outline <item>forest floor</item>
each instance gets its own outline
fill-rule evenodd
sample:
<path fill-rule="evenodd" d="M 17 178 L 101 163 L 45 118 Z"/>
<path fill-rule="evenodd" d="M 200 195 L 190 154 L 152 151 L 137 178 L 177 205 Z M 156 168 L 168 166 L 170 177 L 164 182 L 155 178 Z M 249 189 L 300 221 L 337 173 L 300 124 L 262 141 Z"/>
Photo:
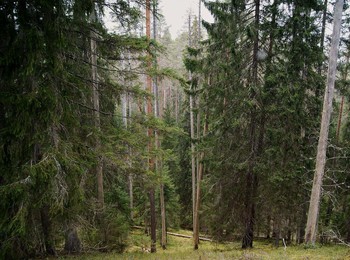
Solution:
<path fill-rule="evenodd" d="M 150 243 L 150 237 L 145 235 L 141 230 L 133 230 L 130 235 L 128 243 L 129 245 L 123 254 L 111 253 L 88 253 L 78 256 L 63 257 L 66 259 L 74 258 L 80 260 L 97 260 L 101 259 L 105 260 L 120 259 L 130 260 L 133 259 L 154 259 L 158 260 L 165 259 L 197 259 L 201 260 L 222 259 L 232 259 L 253 260 L 258 259 L 265 260 L 290 260 L 326 260 L 330 259 L 337 260 L 350 259 L 350 248 L 346 246 L 333 244 L 334 245 L 321 246 L 306 249 L 302 246 L 291 246 L 275 248 L 269 241 L 258 241 L 254 242 L 254 249 L 242 250 L 239 242 L 220 243 L 203 241 L 200 242 L 199 250 L 194 251 L 192 248 L 192 241 L 191 239 L 172 236 L 168 236 L 168 244 L 166 250 L 162 250 L 158 243 L 157 246 L 157 252 L 153 254 L 144 251 L 148 248 Z M 192 233 L 181 231 L 180 233 Z"/>

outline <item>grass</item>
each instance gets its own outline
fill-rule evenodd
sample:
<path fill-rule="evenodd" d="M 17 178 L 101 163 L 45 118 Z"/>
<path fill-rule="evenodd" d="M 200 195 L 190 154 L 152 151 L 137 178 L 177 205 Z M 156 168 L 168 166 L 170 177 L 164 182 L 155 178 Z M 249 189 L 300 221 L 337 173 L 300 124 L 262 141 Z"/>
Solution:
<path fill-rule="evenodd" d="M 153 254 L 144 251 L 144 248 L 148 248 L 150 243 L 150 237 L 145 235 L 139 230 L 132 231 L 128 242 L 128 246 L 125 253 L 121 254 L 111 253 L 102 253 L 86 254 L 78 256 L 73 256 L 73 258 L 81 260 L 97 260 L 101 259 L 105 260 L 120 259 L 130 260 L 143 259 L 152 259 L 156 260 L 167 259 L 198 259 L 202 260 L 217 259 L 224 259 L 265 260 L 329 260 L 327 259 L 337 260 L 350 259 L 350 248 L 340 245 L 321 246 L 317 248 L 312 248 L 306 249 L 302 246 L 290 246 L 285 249 L 284 247 L 276 248 L 270 244 L 262 241 L 258 241 L 254 243 L 254 249 L 242 250 L 240 247 L 240 243 L 236 242 L 225 243 L 205 242 L 201 241 L 199 250 L 194 251 L 192 248 L 192 240 L 190 239 L 168 236 L 168 244 L 166 250 L 162 250 L 158 244 L 157 253 Z"/>

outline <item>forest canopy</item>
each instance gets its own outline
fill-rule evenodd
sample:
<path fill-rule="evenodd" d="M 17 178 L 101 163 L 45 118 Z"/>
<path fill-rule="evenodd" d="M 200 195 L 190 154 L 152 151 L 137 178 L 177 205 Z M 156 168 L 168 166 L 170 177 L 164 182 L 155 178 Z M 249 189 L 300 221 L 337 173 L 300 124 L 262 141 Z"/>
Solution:
<path fill-rule="evenodd" d="M 342 0 L 303 1 L 297 0 L 245 0 L 199 1 L 199 14 L 189 13 L 183 31 L 173 40 L 157 0 L 57 0 L 5 1 L 0 4 L 0 259 L 23 259 L 91 250 L 123 252 L 127 247 L 130 230 L 142 226 L 150 235 L 150 252 L 156 252 L 158 244 L 166 250 L 168 229 L 184 229 L 193 231 L 193 247 L 198 250 L 200 234 L 215 242 L 240 241 L 242 248 L 252 248 L 256 238 L 267 238 L 278 246 L 282 237 L 287 244 L 308 244 L 336 242 L 350 243 L 350 201 L 349 156 L 350 152 L 348 71 L 350 54 L 348 5 Z M 210 23 L 202 19 L 200 10 L 206 7 L 215 19 Z M 324 156 L 319 155 L 322 140 Z M 315 196 L 315 183 L 320 184 Z M 328 130 L 323 137 L 322 127 Z M 328 123 L 322 120 L 327 115 Z"/>

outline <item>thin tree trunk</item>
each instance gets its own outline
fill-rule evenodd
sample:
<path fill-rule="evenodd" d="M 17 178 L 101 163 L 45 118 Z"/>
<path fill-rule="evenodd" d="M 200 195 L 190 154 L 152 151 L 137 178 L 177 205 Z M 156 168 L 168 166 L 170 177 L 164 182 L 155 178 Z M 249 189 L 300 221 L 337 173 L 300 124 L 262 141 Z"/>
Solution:
<path fill-rule="evenodd" d="M 341 101 L 339 113 L 338 120 L 337 128 L 336 137 L 336 141 L 339 142 L 340 131 L 342 122 L 343 107 L 344 105 L 344 96 L 342 96 Z"/>
<path fill-rule="evenodd" d="M 179 119 L 179 92 L 177 88 L 175 90 L 175 122 L 178 123 Z"/>
<path fill-rule="evenodd" d="M 251 116 L 250 123 L 250 132 L 249 136 L 250 142 L 250 156 L 249 161 L 248 172 L 246 178 L 245 210 L 245 228 L 242 241 L 242 248 L 253 248 L 254 221 L 255 222 L 255 200 L 257 189 L 257 177 L 254 172 L 255 168 L 257 152 L 256 124 L 256 114 L 257 112 L 255 107 L 253 107 L 250 112 Z M 256 33 L 254 41 L 253 51 L 252 72 L 252 80 L 251 84 L 258 85 L 258 62 L 257 57 L 259 46 L 259 42 L 258 33 L 259 29 L 260 9 L 260 0 L 255 0 L 255 27 Z M 256 95 L 254 89 L 251 94 L 251 98 L 254 99 Z"/>
<path fill-rule="evenodd" d="M 321 34 L 320 45 L 322 53 L 323 53 L 324 49 L 325 34 L 326 28 L 327 14 L 327 10 L 328 0 L 325 0 L 324 3 L 324 7 L 322 17 L 322 25 Z M 318 73 L 321 74 L 322 72 L 323 61 L 321 61 L 318 68 Z"/>
<path fill-rule="evenodd" d="M 161 220 L 161 243 L 162 249 L 166 249 L 167 236 L 166 229 L 166 212 L 165 208 L 164 187 L 163 181 L 162 158 L 159 156 L 157 156 L 156 161 L 156 172 L 160 174 L 161 179 L 160 190 L 160 198 Z M 158 118 L 160 117 L 159 99 L 158 90 L 158 80 L 156 76 L 153 81 L 154 83 L 155 109 L 154 108 L 155 117 Z M 157 38 L 157 31 L 156 14 L 158 2 L 155 0 L 153 2 L 153 39 L 156 40 Z M 157 151 L 161 147 L 161 143 L 158 135 L 158 131 L 155 131 L 155 143 Z M 155 58 L 154 62 L 154 66 L 156 69 L 158 65 L 157 58 Z"/>
<path fill-rule="evenodd" d="M 49 212 L 50 210 L 50 206 L 46 203 L 44 203 L 40 210 L 40 214 L 41 224 L 42 228 L 45 251 L 48 255 L 56 255 L 56 253 L 54 241 L 52 235 L 52 223 Z M 41 149 L 39 144 L 35 144 L 34 146 L 33 153 L 33 160 L 34 164 L 39 163 L 42 158 Z"/>
<path fill-rule="evenodd" d="M 90 34 L 91 39 L 90 41 L 91 51 L 91 63 L 92 85 L 92 95 L 94 112 L 94 121 L 95 127 L 97 131 L 95 147 L 95 152 L 100 153 L 101 143 L 99 135 L 101 130 L 100 122 L 99 105 L 99 86 L 97 70 L 97 49 L 96 38 L 97 36 L 92 27 Z M 96 173 L 97 181 L 97 189 L 99 208 L 102 210 L 104 206 L 104 198 L 103 175 L 103 159 L 101 155 L 99 155 L 97 159 L 97 164 L 95 169 Z M 93 10 L 91 14 L 91 22 L 95 22 L 95 10 Z"/>
<path fill-rule="evenodd" d="M 64 250 L 69 253 L 79 253 L 81 250 L 81 242 L 78 235 L 77 230 L 77 229 L 74 225 L 70 225 L 67 230 L 66 232 L 65 241 Z"/>
<path fill-rule="evenodd" d="M 322 184 L 326 159 L 327 144 L 330 120 L 333 98 L 338 53 L 340 38 L 341 21 L 344 2 L 344 0 L 337 0 L 334 9 L 334 13 L 333 30 L 332 41 L 329 58 L 329 65 L 327 77 L 327 84 L 325 92 L 322 115 L 320 133 L 317 151 L 316 166 L 310 200 L 307 223 L 305 233 L 305 243 L 308 244 L 314 245 L 316 241 L 319 210 Z"/>
<path fill-rule="evenodd" d="M 194 249 L 196 250 L 198 249 L 199 241 L 200 241 L 199 234 L 200 225 L 199 222 L 199 213 L 201 202 L 201 182 L 203 174 L 204 168 L 203 161 L 204 157 L 204 153 L 203 150 L 200 154 L 197 181 L 196 195 L 195 216 L 195 223 L 194 244 Z M 203 132 L 203 136 L 205 136 L 208 130 L 208 123 L 206 118 Z"/>
<path fill-rule="evenodd" d="M 131 173 L 129 173 L 128 178 L 129 194 L 129 199 L 130 217 L 130 218 L 132 222 L 134 218 L 134 212 L 133 199 L 134 201 L 133 194 L 133 174 Z M 129 163 L 129 167 L 131 167 L 130 162 Z"/>
<path fill-rule="evenodd" d="M 161 183 L 160 188 L 160 197 L 161 215 L 161 245 L 163 249 L 166 249 L 167 240 L 166 223 L 166 211 L 165 206 L 164 189 L 164 185 L 165 184 Z"/>
<path fill-rule="evenodd" d="M 45 249 L 47 254 L 50 255 L 56 255 L 56 252 L 54 242 L 52 235 L 52 223 L 51 219 L 49 215 L 49 207 L 48 205 L 44 205 L 41 209 L 40 212 L 41 222 L 44 238 Z"/>
<path fill-rule="evenodd" d="M 350 243 L 350 220 L 349 218 L 346 222 L 346 227 L 347 231 L 346 240 L 347 243 Z M 349 209 L 347 209 L 347 215 L 349 215 Z"/>
<path fill-rule="evenodd" d="M 151 222 L 151 253 L 156 253 L 156 221 L 155 198 L 155 189 L 152 183 L 149 193 L 150 206 Z M 150 20 L 151 7 L 150 0 L 146 0 L 146 36 L 149 41 L 151 39 Z M 154 160 L 151 154 L 152 148 L 152 141 L 153 131 L 150 127 L 148 130 L 148 137 L 150 138 L 148 147 L 149 151 L 149 164 L 148 166 L 150 171 L 154 171 Z M 153 109 L 151 97 L 148 97 L 147 102 L 147 114 L 152 117 L 153 114 Z M 147 75 L 147 90 L 149 94 L 152 94 L 152 80 L 150 75 Z M 151 56 L 149 53 L 148 58 L 148 67 L 149 71 L 152 67 Z"/>
<path fill-rule="evenodd" d="M 197 168 L 196 193 L 195 200 L 194 221 L 194 236 L 193 234 L 194 249 L 197 250 L 199 246 L 199 232 L 200 226 L 199 221 L 199 217 L 201 190 L 201 183 L 203 172 L 203 162 L 204 154 L 205 153 L 201 152 L 196 156 L 197 162 Z M 198 107 L 197 116 L 197 138 L 201 137 L 200 136 L 201 120 L 201 116 L 199 108 L 200 108 L 200 98 L 198 95 L 197 100 L 197 109 Z M 197 30 L 198 38 L 198 45 L 199 47 L 201 36 L 201 0 L 199 0 L 198 3 L 198 32 Z M 203 132 L 203 136 L 205 136 L 207 128 L 207 123 L 205 123 L 204 126 Z"/>
<path fill-rule="evenodd" d="M 342 96 L 341 101 L 340 109 L 338 119 L 337 129 L 336 136 L 336 141 L 339 142 L 340 131 L 341 129 L 342 119 L 344 103 L 344 96 Z M 347 80 L 348 70 L 348 66 L 346 65 L 346 67 L 343 76 L 343 80 L 345 81 Z M 348 64 L 349 64 L 349 61 L 350 57 L 349 53 L 347 53 L 346 60 L 346 64 Z"/>
<path fill-rule="evenodd" d="M 194 141 L 195 137 L 194 124 L 194 111 L 193 113 L 194 107 L 193 86 L 192 82 L 191 84 L 191 88 L 190 99 L 190 127 L 191 147 L 191 159 L 192 179 L 192 205 L 193 213 L 192 211 L 193 217 L 193 234 L 195 234 L 195 227 L 196 225 L 195 220 L 196 222 L 195 215 L 196 192 L 196 171 L 195 150 L 195 146 Z M 190 48 L 192 46 L 191 37 L 191 15 L 189 15 L 189 22 L 188 20 L 189 26 L 189 35 L 188 33 L 189 39 L 189 44 Z M 192 75 L 190 71 L 189 73 L 189 80 L 191 83 L 192 79 Z"/>

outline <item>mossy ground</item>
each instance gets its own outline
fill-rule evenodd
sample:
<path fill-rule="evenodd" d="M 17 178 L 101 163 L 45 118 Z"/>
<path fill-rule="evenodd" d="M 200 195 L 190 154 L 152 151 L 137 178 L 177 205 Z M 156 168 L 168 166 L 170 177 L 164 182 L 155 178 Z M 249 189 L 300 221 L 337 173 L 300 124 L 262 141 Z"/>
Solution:
<path fill-rule="evenodd" d="M 335 245 L 319 246 L 315 248 L 304 248 L 304 246 L 288 246 L 287 248 L 281 247 L 277 248 L 266 241 L 255 241 L 253 249 L 245 250 L 241 250 L 239 242 L 222 243 L 208 242 L 201 242 L 199 250 L 194 251 L 192 245 L 192 240 L 173 236 L 168 236 L 168 245 L 166 250 L 162 250 L 158 244 L 156 253 L 152 254 L 144 251 L 149 247 L 150 241 L 150 237 L 145 235 L 139 230 L 135 230 L 131 232 L 128 243 L 129 245 L 123 254 L 111 253 L 99 253 L 85 254 L 78 256 L 70 256 L 80 260 L 96 260 L 101 259 L 105 260 L 120 259 L 130 260 L 135 259 L 153 259 L 157 260 L 166 259 L 198 259 L 202 260 L 217 259 L 245 259 L 253 260 L 258 259 L 265 260 L 312 260 L 326 260 L 330 259 L 337 260 L 350 259 L 350 248 L 342 245 Z M 181 231 L 182 234 L 187 232 Z"/>

